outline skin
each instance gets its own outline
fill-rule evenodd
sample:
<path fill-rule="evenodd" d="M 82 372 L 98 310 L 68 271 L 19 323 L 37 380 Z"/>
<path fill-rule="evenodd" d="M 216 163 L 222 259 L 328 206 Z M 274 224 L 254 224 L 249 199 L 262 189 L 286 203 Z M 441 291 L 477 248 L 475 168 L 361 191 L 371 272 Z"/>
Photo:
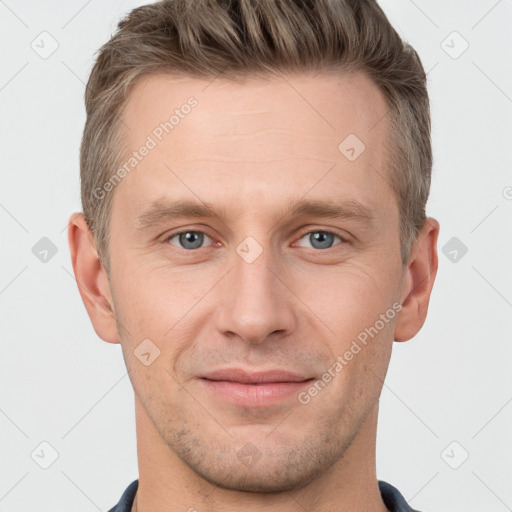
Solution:
<path fill-rule="evenodd" d="M 135 395 L 139 472 L 138 511 L 190 510 L 229 511 L 295 510 L 326 511 L 386 511 L 378 489 L 375 465 L 375 445 L 379 399 L 394 342 L 411 339 L 424 324 L 437 269 L 438 221 L 428 217 L 405 266 L 400 261 L 398 204 L 386 171 L 385 137 L 388 129 L 384 96 L 366 75 L 359 73 L 334 77 L 321 74 L 284 75 L 268 80 L 255 77 L 243 84 L 217 79 L 213 81 L 157 75 L 143 78 L 132 91 L 124 111 L 127 156 L 142 145 L 150 133 L 192 95 L 199 103 L 114 190 L 110 230 L 110 278 L 98 259 L 93 237 L 80 213 L 70 218 L 69 237 L 73 266 L 82 299 L 98 336 L 109 343 L 120 343 Z M 281 368 L 318 379 L 365 329 L 396 303 L 403 309 L 378 332 L 310 402 L 303 406 L 294 396 L 265 407 L 237 406 L 209 390 L 198 376 L 215 368 L 240 367 L 253 371 Z M 374 213 L 373 221 L 366 223 L 354 218 L 290 217 L 285 206 L 303 199 L 325 201 L 359 201 Z M 166 219 L 141 231 L 136 219 L 157 200 L 173 198 L 209 204 L 218 217 Z M 356 134 L 367 147 L 352 163 L 337 148 L 349 133 Z M 161 354 L 147 367 L 133 353 L 145 338 L 159 348 Z M 248 235 L 256 240 L 263 252 L 250 264 L 235 250 Z M 175 233 L 185 230 L 206 233 L 197 250 Z M 327 238 L 327 248 L 320 248 L 312 236 L 324 229 L 336 234 Z M 243 463 L 244 446 L 254 456 Z"/>

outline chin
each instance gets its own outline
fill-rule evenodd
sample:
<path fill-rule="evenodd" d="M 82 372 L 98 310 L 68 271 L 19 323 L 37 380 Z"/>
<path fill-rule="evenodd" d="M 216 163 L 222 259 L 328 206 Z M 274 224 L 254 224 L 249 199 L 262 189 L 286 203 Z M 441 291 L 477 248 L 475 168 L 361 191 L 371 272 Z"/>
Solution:
<path fill-rule="evenodd" d="M 342 456 L 349 443 L 342 442 L 330 433 L 325 432 L 321 435 L 303 437 L 299 439 L 284 435 L 280 436 L 278 440 L 267 437 L 252 436 L 242 436 L 243 440 L 236 437 L 221 439 L 211 442 L 206 442 L 205 438 L 190 435 L 190 431 L 181 431 L 180 439 L 174 438 L 168 445 L 189 468 L 206 481 L 221 488 L 238 491 L 260 493 L 274 493 L 300 489 L 322 475 L 336 463 Z"/>
<path fill-rule="evenodd" d="M 191 468 L 206 481 L 221 488 L 241 492 L 264 493 L 277 493 L 286 491 L 297 490 L 307 485 L 324 472 L 325 468 L 305 468 L 298 465 L 294 468 L 290 467 L 290 462 L 271 467 L 263 462 L 260 468 L 252 467 L 241 469 L 239 464 L 227 467 L 211 467 L 205 468 L 201 467 Z"/>

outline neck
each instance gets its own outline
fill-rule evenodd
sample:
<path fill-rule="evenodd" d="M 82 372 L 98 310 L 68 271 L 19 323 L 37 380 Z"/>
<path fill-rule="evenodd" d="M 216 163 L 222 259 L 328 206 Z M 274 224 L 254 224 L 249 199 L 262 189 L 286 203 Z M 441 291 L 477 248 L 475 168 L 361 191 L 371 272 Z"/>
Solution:
<path fill-rule="evenodd" d="M 178 457 L 161 438 L 140 404 L 136 401 L 137 445 L 139 468 L 139 484 L 136 504 L 137 512 L 148 512 L 199 511 L 224 512 L 239 511 L 242 507 L 245 512 L 258 512 L 277 509 L 283 512 L 295 512 L 299 509 L 318 512 L 363 510 L 371 512 L 387 512 L 381 497 L 376 476 L 375 459 L 375 445 L 378 410 L 378 403 L 367 417 L 350 445 L 341 458 L 321 475 L 305 486 L 297 490 L 269 493 L 245 492 L 222 488 L 206 481 L 198 475 Z"/>

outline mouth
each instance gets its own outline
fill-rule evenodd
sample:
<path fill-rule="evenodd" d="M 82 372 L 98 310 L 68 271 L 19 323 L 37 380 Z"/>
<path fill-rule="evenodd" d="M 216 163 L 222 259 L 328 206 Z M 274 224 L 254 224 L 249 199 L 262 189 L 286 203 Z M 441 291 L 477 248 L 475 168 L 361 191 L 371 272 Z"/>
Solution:
<path fill-rule="evenodd" d="M 303 388 L 312 382 L 315 378 L 292 372 L 280 370 L 273 370 L 262 372 L 248 372 L 241 369 L 223 369 L 208 373 L 199 377 L 200 381 L 205 385 L 206 389 L 217 397 L 238 406 L 251 407 L 263 407 L 277 404 L 297 395 Z"/>

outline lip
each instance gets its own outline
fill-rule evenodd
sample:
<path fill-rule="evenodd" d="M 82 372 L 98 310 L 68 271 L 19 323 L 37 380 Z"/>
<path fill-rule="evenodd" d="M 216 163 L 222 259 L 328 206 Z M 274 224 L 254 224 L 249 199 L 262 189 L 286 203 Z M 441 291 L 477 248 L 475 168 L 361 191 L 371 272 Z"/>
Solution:
<path fill-rule="evenodd" d="M 201 378 L 216 381 L 227 381 L 248 384 L 279 383 L 280 382 L 301 382 L 310 379 L 310 377 L 284 370 L 273 370 L 254 372 L 249 372 L 239 368 L 235 368 L 231 369 L 221 369 L 210 372 L 201 376 Z"/>
<path fill-rule="evenodd" d="M 199 377 L 200 381 L 204 384 L 209 391 L 235 405 L 249 407 L 263 407 L 277 404 L 298 394 L 302 388 L 310 383 L 314 378 L 284 370 L 272 370 L 260 372 L 248 372 L 243 369 L 234 369 L 224 369 L 213 371 Z"/>

